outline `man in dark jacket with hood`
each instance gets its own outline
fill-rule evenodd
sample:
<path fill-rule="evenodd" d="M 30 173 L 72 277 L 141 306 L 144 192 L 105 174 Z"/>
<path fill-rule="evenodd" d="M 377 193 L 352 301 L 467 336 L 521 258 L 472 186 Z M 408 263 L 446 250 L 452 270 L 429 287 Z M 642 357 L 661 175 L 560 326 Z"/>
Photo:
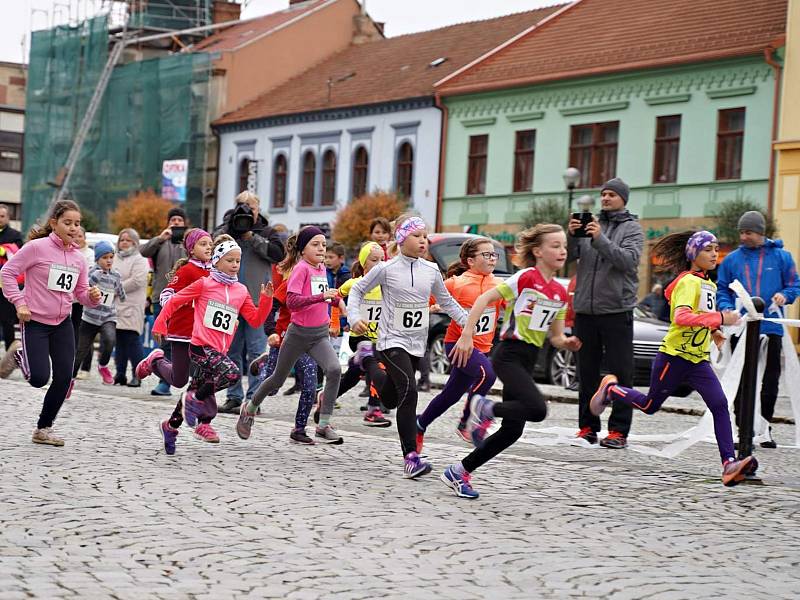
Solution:
<path fill-rule="evenodd" d="M 784 249 L 782 240 L 772 240 L 766 237 L 766 220 L 759 211 L 748 211 L 741 216 L 738 223 L 741 246 L 725 257 L 718 269 L 717 288 L 717 308 L 721 311 L 735 310 L 735 295 L 729 288 L 731 281 L 738 279 L 751 296 L 759 296 L 765 301 L 765 317 L 782 318 L 783 307 L 791 305 L 800 294 L 800 283 L 794 261 L 790 253 Z M 767 336 L 767 353 L 761 391 L 761 415 L 768 423 L 773 419 L 778 392 L 781 369 L 781 356 L 783 328 L 780 324 L 762 321 L 760 327 L 760 333 Z M 771 436 L 770 427 L 761 446 L 767 448 L 778 447 Z M 740 399 L 738 394 L 733 405 L 738 422 Z"/>
<path fill-rule="evenodd" d="M 578 357 L 579 391 L 579 431 L 577 436 L 593 444 L 597 443 L 601 424 L 600 419 L 589 412 L 589 400 L 599 385 L 603 358 L 608 371 L 616 375 L 622 385 L 631 386 L 633 377 L 633 310 L 637 303 L 638 285 L 638 267 L 644 240 L 643 231 L 636 217 L 626 209 L 629 193 L 629 186 L 618 177 L 605 183 L 601 190 L 602 211 L 586 227 L 587 238 L 577 238 L 572 236 L 581 225 L 581 220 L 571 219 L 569 224 L 571 256 L 579 260 L 573 305 L 575 312 L 575 335 L 583 342 Z M 626 447 L 632 418 L 632 408 L 624 403 L 614 403 L 608 423 L 609 436 L 599 442 L 605 448 L 620 449 Z"/>
<path fill-rule="evenodd" d="M 260 214 L 260 201 L 256 195 L 246 190 L 236 197 L 236 206 L 225 214 L 224 221 L 213 233 L 215 237 L 224 233 L 231 235 L 242 249 L 242 257 L 238 278 L 248 289 L 254 304 L 258 305 L 261 285 L 271 280 L 271 267 L 284 259 L 285 247 L 280 235 L 270 227 L 266 218 Z M 247 372 L 249 363 L 265 351 L 267 337 L 263 327 L 253 328 L 241 317 L 227 356 L 237 365 L 242 373 Z M 228 388 L 226 403 L 219 409 L 223 412 L 238 414 L 244 395 L 241 379 L 236 385 Z M 257 377 L 248 375 L 248 384 L 247 399 L 251 398 L 257 384 Z"/>

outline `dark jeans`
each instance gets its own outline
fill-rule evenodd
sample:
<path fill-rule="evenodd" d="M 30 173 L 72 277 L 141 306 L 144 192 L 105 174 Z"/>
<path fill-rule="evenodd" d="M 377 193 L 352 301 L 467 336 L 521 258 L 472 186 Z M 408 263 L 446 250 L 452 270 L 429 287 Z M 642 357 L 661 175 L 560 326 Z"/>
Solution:
<path fill-rule="evenodd" d="M 588 403 L 601 381 L 601 363 L 604 357 L 607 370 L 617 376 L 620 385 L 631 388 L 634 368 L 633 341 L 633 316 L 632 311 L 605 315 L 576 314 L 574 334 L 583 342 L 578 354 L 579 396 L 579 428 L 589 427 L 595 432 L 599 432 L 601 427 L 600 418 L 591 414 Z M 623 403 L 614 403 L 608 422 L 608 430 L 617 432 L 627 437 L 631 426 L 633 408 Z"/>
<path fill-rule="evenodd" d="M 78 344 L 73 371 L 73 378 L 77 375 L 80 365 L 86 362 L 86 356 L 92 354 L 94 340 L 99 332 L 100 338 L 98 363 L 101 367 L 108 365 L 113 350 L 116 342 L 116 323 L 112 321 L 97 325 L 83 321 L 80 327 Z"/>
<path fill-rule="evenodd" d="M 386 373 L 378 365 L 378 361 L 374 356 L 365 358 L 360 366 L 355 365 L 351 358 L 348 364 L 348 368 L 342 376 L 339 384 L 338 395 L 340 397 L 359 383 L 362 375 L 375 382 L 373 390 L 378 391 L 385 383 Z M 367 337 L 350 335 L 349 345 L 354 352 L 358 342 L 370 341 Z M 371 393 L 368 402 L 368 406 L 377 408 L 381 406 L 379 396 Z"/>
<path fill-rule="evenodd" d="M 168 361 L 172 361 L 172 343 L 166 340 L 164 340 L 159 347 L 164 351 L 164 356 Z M 154 319 L 157 319 L 162 309 L 162 305 L 158 302 L 153 302 L 151 308 Z M 156 373 L 159 377 L 159 383 L 170 385 L 169 381 L 165 380 L 160 374 Z M 187 372 L 188 370 L 188 348 L 187 346 L 186 358 Z M 179 385 L 175 387 L 183 387 Z M 188 374 L 187 379 L 188 381 Z"/>
<path fill-rule="evenodd" d="M 4 295 L 0 292 L 0 326 L 6 351 L 15 339 L 15 331 L 14 327 L 17 322 L 16 311 L 16 307 L 6 299 Z"/>
<path fill-rule="evenodd" d="M 45 395 L 41 412 L 37 424 L 37 428 L 51 427 L 64 401 L 71 382 L 75 351 L 71 319 L 67 318 L 58 325 L 48 325 L 34 321 L 30 321 L 22 326 L 23 358 L 22 372 L 30 372 L 29 382 L 33 387 L 40 388 L 45 386 L 50 379 L 51 362 L 52 364 L 52 382 Z"/>
<path fill-rule="evenodd" d="M 388 376 L 384 384 L 379 391 L 381 401 L 386 408 L 391 409 L 397 408 L 396 419 L 403 457 L 416 449 L 416 409 L 418 397 L 415 374 L 419 366 L 420 357 L 411 355 L 402 348 L 389 348 L 381 352 L 376 352 L 377 359 L 384 364 Z"/>
<path fill-rule="evenodd" d="M 782 336 L 775 334 L 767 334 L 768 339 L 765 369 L 763 374 L 761 392 L 761 416 L 770 423 L 773 417 L 778 392 L 781 368 Z M 737 395 L 734 401 L 734 410 L 737 425 L 739 425 L 740 394 L 737 390 Z M 735 349 L 740 336 L 732 336 L 731 341 L 732 348 Z"/>
<path fill-rule="evenodd" d="M 481 447 L 477 448 L 461 461 L 466 471 L 472 472 L 496 456 L 516 442 L 521 437 L 526 421 L 539 422 L 545 419 L 547 412 L 546 402 L 534 382 L 533 375 L 539 348 L 520 340 L 504 340 L 496 348 L 492 357 L 492 365 L 497 376 L 503 383 L 502 402 L 494 404 L 494 416 L 502 419 L 500 429 L 486 439 Z"/>
<path fill-rule="evenodd" d="M 71 320 L 73 325 L 75 344 L 76 342 L 76 355 L 77 353 L 77 347 L 80 337 L 79 332 L 82 321 L 83 305 L 78 302 L 74 302 L 72 305 Z M 84 358 L 80 367 L 84 371 L 90 371 L 92 362 L 92 353 L 88 353 Z"/>
<path fill-rule="evenodd" d="M 118 379 L 122 379 L 126 377 L 127 366 L 130 362 L 133 375 L 135 376 L 135 368 L 143 358 L 143 350 L 139 334 L 136 331 L 130 330 L 117 329 L 117 341 L 115 353 L 116 375 Z"/>

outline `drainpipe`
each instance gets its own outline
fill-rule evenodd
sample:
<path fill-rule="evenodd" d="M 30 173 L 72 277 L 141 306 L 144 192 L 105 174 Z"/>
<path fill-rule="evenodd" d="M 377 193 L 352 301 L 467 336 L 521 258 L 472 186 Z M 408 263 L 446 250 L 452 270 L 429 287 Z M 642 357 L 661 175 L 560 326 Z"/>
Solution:
<path fill-rule="evenodd" d="M 439 232 L 441 228 L 443 200 L 444 178 L 445 163 L 446 159 L 447 136 L 449 112 L 447 106 L 443 105 L 439 92 L 434 92 L 434 103 L 441 113 L 440 155 L 437 192 L 436 216 L 435 231 Z"/>
<path fill-rule="evenodd" d="M 775 81 L 774 87 L 773 110 L 773 118 L 771 138 L 771 145 L 777 140 L 778 136 L 780 97 L 782 73 L 782 67 L 780 63 L 775 60 L 775 53 L 778 47 L 785 43 L 785 38 L 774 41 L 764 49 L 765 62 L 773 68 Z M 770 152 L 767 210 L 768 217 L 772 217 L 774 212 L 773 206 L 774 202 L 774 194 L 776 159 L 776 153 L 775 149 L 771 147 Z"/>

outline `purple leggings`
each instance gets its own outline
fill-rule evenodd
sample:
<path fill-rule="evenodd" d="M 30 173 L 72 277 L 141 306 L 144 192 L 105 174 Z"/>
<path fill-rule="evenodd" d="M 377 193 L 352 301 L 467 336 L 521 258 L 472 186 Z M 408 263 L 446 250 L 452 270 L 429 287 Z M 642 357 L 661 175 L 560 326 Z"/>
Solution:
<path fill-rule="evenodd" d="M 296 382 L 300 386 L 301 390 L 295 417 L 295 429 L 304 430 L 307 424 L 311 409 L 315 400 L 317 388 L 317 363 L 307 354 L 302 354 L 294 364 Z M 258 377 L 258 386 L 275 371 L 279 353 L 279 348 L 271 346 L 266 364 L 262 365 Z M 272 396 L 277 395 L 277 389 L 268 395 Z"/>
<path fill-rule="evenodd" d="M 171 386 L 181 388 L 188 382 L 190 373 L 190 367 L 189 342 L 171 341 L 171 360 L 164 358 L 154 362 L 152 370 L 159 378 L 165 381 Z"/>
<path fill-rule="evenodd" d="M 646 396 L 637 390 L 617 385 L 611 388 L 610 393 L 613 400 L 623 402 L 648 414 L 654 414 L 660 409 L 666 399 L 682 384 L 687 384 L 700 394 L 712 414 L 717 442 L 722 463 L 735 456 L 727 399 L 709 362 L 694 363 L 682 358 L 659 352 L 653 362 L 651 374 L 651 382 L 649 392 Z"/>
<path fill-rule="evenodd" d="M 429 404 L 417 420 L 418 425 L 424 431 L 431 423 L 459 401 L 463 394 L 468 393 L 468 398 L 461 418 L 465 421 L 469 414 L 469 399 L 475 394 L 486 395 L 496 380 L 496 376 L 489 360 L 486 355 L 474 348 L 472 353 L 465 367 L 452 367 L 450 375 L 443 389 Z M 454 343 L 445 343 L 445 349 L 448 356 L 455 345 Z"/>

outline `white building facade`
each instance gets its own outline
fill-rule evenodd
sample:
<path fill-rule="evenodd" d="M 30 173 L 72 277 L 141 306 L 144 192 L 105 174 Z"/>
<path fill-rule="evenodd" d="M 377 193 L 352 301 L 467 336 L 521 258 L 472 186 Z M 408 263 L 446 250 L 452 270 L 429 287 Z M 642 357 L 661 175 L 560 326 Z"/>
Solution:
<path fill-rule="evenodd" d="M 273 224 L 283 223 L 293 232 L 306 224 L 333 225 L 338 211 L 356 197 L 375 190 L 396 191 L 408 199 L 410 209 L 419 213 L 433 229 L 436 218 L 441 139 L 441 111 L 433 105 L 433 98 L 426 97 L 366 106 L 336 109 L 222 125 L 217 129 L 220 140 L 219 178 L 216 213 L 218 218 L 233 206 L 236 195 L 247 188 L 259 195 L 262 210 Z"/>

